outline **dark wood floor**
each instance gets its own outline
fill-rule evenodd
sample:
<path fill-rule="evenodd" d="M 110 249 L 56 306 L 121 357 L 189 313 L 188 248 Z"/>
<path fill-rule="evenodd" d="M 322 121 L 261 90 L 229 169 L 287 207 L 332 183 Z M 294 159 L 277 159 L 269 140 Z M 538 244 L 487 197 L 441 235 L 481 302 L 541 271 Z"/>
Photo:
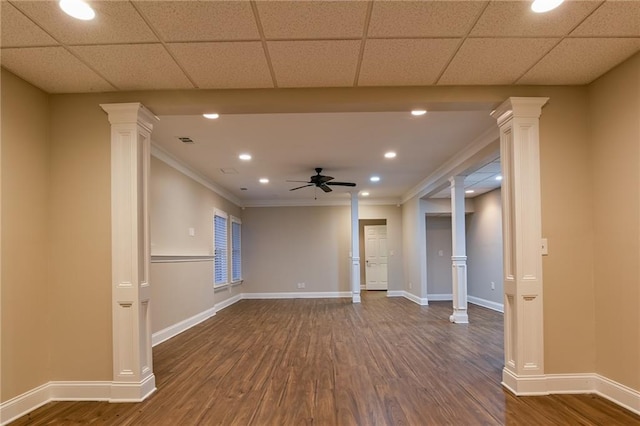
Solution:
<path fill-rule="evenodd" d="M 16 421 L 14 425 L 75 424 L 145 425 L 297 425 L 302 424 L 343 425 L 640 425 L 640 418 L 597 396 L 575 395 L 518 398 L 503 390 L 500 383 L 503 358 L 502 314 L 471 305 L 469 311 L 471 325 L 449 324 L 450 302 L 436 302 L 424 308 L 402 298 L 386 298 L 386 292 L 363 293 L 363 304 L 353 305 L 348 299 L 244 300 L 220 312 L 213 318 L 154 348 L 154 367 L 158 390 L 144 402 L 136 404 L 114 404 L 95 402 L 52 402 Z"/>

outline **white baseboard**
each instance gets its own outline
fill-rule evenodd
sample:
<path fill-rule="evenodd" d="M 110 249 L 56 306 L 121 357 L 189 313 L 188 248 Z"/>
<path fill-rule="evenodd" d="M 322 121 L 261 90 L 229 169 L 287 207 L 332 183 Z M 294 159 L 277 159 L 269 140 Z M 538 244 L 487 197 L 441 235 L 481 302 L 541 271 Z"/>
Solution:
<path fill-rule="evenodd" d="M 573 374 L 550 374 L 539 376 L 519 377 L 504 368 L 502 385 L 517 396 L 547 395 L 554 394 L 596 394 L 640 416 L 640 391 L 631 388 L 595 373 Z"/>
<path fill-rule="evenodd" d="M 495 311 L 503 313 L 504 312 L 504 308 L 503 304 L 487 300 L 472 296 L 468 296 L 468 301 L 469 303 L 484 307 Z M 427 301 L 453 301 L 453 294 L 427 294 Z"/>
<path fill-rule="evenodd" d="M 472 296 L 468 296 L 468 302 L 473 304 L 493 310 L 499 312 L 504 313 L 504 306 L 503 304 Z"/>
<path fill-rule="evenodd" d="M 595 393 L 639 415 L 640 415 L 640 392 L 622 384 L 616 382 L 598 374 L 595 374 L 597 380 L 595 383 Z"/>
<path fill-rule="evenodd" d="M 421 298 L 417 296 L 412 293 L 405 291 L 403 291 L 403 295 L 401 295 L 409 300 L 410 300 L 419 305 L 424 306 L 428 305 L 428 298 Z"/>
<path fill-rule="evenodd" d="M 46 383 L 0 404 L 0 424 L 4 425 L 36 409 L 49 402 L 51 398 L 49 383 Z"/>
<path fill-rule="evenodd" d="M 402 290 L 388 290 L 387 293 L 387 297 L 404 297 L 404 293 L 406 293 Z"/>
<path fill-rule="evenodd" d="M 451 294 L 427 294 L 427 299 L 430 301 L 452 301 L 453 299 L 453 295 Z"/>
<path fill-rule="evenodd" d="M 152 374 L 142 382 L 127 384 L 105 381 L 90 382 L 86 381 L 51 381 L 0 404 L 0 425 L 5 425 L 52 401 L 98 401 L 121 402 L 140 402 L 156 390 L 155 385 L 155 378 Z"/>
<path fill-rule="evenodd" d="M 242 293 L 242 299 L 285 299 L 308 298 L 352 298 L 352 293 L 348 291 L 344 292 L 286 292 L 264 293 Z"/>
<path fill-rule="evenodd" d="M 217 310 L 215 306 L 214 307 L 179 322 L 157 332 L 152 334 L 152 346 L 155 346 L 175 336 L 200 323 L 215 315 Z"/>
<path fill-rule="evenodd" d="M 100 382 L 81 382 L 59 381 L 53 381 L 48 383 L 50 391 L 51 400 L 60 401 L 111 401 L 112 383 L 108 381 Z"/>
<path fill-rule="evenodd" d="M 242 300 L 242 294 L 238 294 L 236 295 L 231 297 L 221 302 L 215 304 L 214 309 L 215 307 L 215 312 L 218 312 L 236 303 L 241 300 Z"/>

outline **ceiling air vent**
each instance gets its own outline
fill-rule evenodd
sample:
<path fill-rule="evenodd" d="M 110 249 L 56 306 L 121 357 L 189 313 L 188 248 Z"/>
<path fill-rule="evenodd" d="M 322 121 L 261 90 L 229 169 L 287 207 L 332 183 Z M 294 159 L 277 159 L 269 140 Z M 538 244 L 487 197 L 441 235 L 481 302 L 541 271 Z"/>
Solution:
<path fill-rule="evenodd" d="M 178 139 L 182 142 L 186 144 L 194 144 L 195 142 L 189 137 L 178 137 Z"/>

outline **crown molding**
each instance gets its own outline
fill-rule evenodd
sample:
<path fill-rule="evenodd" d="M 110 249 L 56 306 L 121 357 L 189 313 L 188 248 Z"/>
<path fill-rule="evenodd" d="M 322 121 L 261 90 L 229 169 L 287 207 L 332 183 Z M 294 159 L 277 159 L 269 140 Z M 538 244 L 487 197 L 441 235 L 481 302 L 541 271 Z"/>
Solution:
<path fill-rule="evenodd" d="M 245 207 L 244 203 L 238 198 L 209 179 L 197 172 L 157 145 L 151 141 L 151 155 L 199 183 L 219 195 L 238 206 L 239 207 Z"/>
<path fill-rule="evenodd" d="M 286 200 L 280 200 L 276 199 L 270 200 L 248 200 L 243 207 L 251 208 L 264 207 L 307 207 L 330 206 L 350 206 L 351 202 L 350 199 L 336 198 L 329 200 L 305 200 L 307 199 L 299 200 L 294 199 Z M 400 199 L 392 198 L 372 198 L 368 199 L 359 199 L 359 205 L 363 206 L 372 205 L 400 205 Z"/>
<path fill-rule="evenodd" d="M 448 185 L 448 179 L 463 172 L 480 158 L 488 160 L 490 156 L 497 157 L 499 154 L 499 130 L 498 126 L 492 126 L 477 137 L 474 141 L 444 163 L 430 175 L 404 194 L 400 199 L 403 204 L 413 197 L 421 198 L 441 189 L 444 185 Z M 496 143 L 496 149 L 486 152 L 492 143 Z"/>

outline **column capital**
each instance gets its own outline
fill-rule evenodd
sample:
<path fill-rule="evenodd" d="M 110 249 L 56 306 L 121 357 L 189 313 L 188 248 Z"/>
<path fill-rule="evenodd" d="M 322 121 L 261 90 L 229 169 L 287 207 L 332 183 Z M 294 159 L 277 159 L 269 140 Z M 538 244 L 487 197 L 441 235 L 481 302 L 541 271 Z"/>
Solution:
<path fill-rule="evenodd" d="M 509 119 L 514 117 L 531 118 L 540 118 L 542 107 L 546 104 L 549 99 L 548 97 L 511 97 L 507 99 L 499 106 L 495 110 L 491 112 L 491 116 L 497 120 L 499 126 Z"/>
<path fill-rule="evenodd" d="M 119 124 L 139 124 L 146 128 L 150 133 L 153 128 L 153 124 L 160 119 L 142 104 L 137 102 L 133 103 L 100 104 L 101 108 L 107 113 L 110 124 L 114 125 Z"/>

